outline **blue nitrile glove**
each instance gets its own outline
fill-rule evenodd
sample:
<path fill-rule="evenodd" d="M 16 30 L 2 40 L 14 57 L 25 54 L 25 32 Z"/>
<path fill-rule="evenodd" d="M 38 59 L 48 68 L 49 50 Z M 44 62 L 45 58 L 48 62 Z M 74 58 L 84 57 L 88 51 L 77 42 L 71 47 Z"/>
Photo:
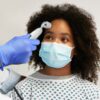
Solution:
<path fill-rule="evenodd" d="M 14 38 L 7 42 L 5 45 L 1 46 L 0 47 L 0 65 L 1 63 L 0 68 L 3 69 L 3 67 L 11 64 L 20 64 L 24 63 L 29 62 L 30 58 L 31 54 L 32 56 L 32 51 L 36 50 L 36 46 L 39 45 L 40 41 L 36 39 L 36 40 L 31 39 L 29 38 L 30 36 L 28 33 L 27 35 L 14 37 Z"/>

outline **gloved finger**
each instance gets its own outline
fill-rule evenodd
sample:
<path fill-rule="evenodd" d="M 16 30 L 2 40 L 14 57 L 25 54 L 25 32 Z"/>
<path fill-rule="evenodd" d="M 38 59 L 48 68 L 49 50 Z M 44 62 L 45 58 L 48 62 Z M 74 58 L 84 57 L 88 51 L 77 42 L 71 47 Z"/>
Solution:
<path fill-rule="evenodd" d="M 32 52 L 30 52 L 27 57 L 24 57 L 23 62 L 24 63 L 28 63 L 30 60 L 31 55 L 32 57 Z"/>
<path fill-rule="evenodd" d="M 33 51 L 37 49 L 37 46 L 32 45 L 31 48 L 32 52 Z"/>
<path fill-rule="evenodd" d="M 21 56 L 17 57 L 18 58 L 14 60 L 14 64 L 19 64 L 26 63 L 30 61 L 30 57 L 32 56 L 32 51 L 28 51 L 28 52 L 23 53 Z"/>
<path fill-rule="evenodd" d="M 17 38 L 22 39 L 26 39 L 30 38 L 31 35 L 29 34 L 25 34 L 25 35 L 13 37 L 15 38 L 19 39 Z"/>
<path fill-rule="evenodd" d="M 30 58 L 27 58 L 25 59 L 21 62 L 17 64 L 21 64 L 28 63 L 30 60 Z"/>
<path fill-rule="evenodd" d="M 29 58 L 32 56 L 32 52 L 31 51 L 28 55 L 28 59 Z"/>
<path fill-rule="evenodd" d="M 37 39 L 34 40 L 30 39 L 31 44 L 34 45 L 39 45 L 40 43 L 41 42 Z"/>
<path fill-rule="evenodd" d="M 22 36 L 18 36 L 21 38 L 30 38 L 31 35 L 30 34 L 26 34 Z"/>

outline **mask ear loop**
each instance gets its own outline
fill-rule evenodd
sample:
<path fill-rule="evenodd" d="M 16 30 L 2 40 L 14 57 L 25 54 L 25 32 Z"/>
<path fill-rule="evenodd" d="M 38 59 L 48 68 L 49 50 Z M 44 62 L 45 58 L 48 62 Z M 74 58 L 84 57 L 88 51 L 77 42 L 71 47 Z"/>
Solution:
<path fill-rule="evenodd" d="M 75 48 L 73 45 L 71 48 L 70 46 L 71 50 L 71 56 L 72 54 L 72 53 Z M 70 57 L 72 60 L 75 55 L 72 57 L 73 56 Z"/>

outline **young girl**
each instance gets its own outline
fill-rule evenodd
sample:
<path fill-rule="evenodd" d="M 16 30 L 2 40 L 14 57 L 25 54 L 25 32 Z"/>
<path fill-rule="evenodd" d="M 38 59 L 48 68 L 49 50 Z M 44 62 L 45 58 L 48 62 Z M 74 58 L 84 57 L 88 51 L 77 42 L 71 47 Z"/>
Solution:
<path fill-rule="evenodd" d="M 97 80 L 97 69 L 99 66 L 98 62 L 100 59 L 100 50 L 98 46 L 98 41 L 95 32 L 95 25 L 91 16 L 91 15 L 84 10 L 73 5 L 69 4 L 66 4 L 62 5 L 53 6 L 49 5 L 44 5 L 41 11 L 36 13 L 36 14 L 31 17 L 27 25 L 27 29 L 28 33 L 30 33 L 35 29 L 40 26 L 43 21 L 47 21 L 51 22 L 52 26 L 50 29 L 44 29 L 42 35 L 38 38 L 41 42 L 36 51 L 34 51 L 30 61 L 32 62 L 33 60 L 35 67 L 40 66 L 40 70 L 35 73 L 19 83 L 16 86 L 9 94 L 10 98 L 11 96 L 13 100 L 100 100 L 100 91 L 96 85 L 95 84 Z"/>

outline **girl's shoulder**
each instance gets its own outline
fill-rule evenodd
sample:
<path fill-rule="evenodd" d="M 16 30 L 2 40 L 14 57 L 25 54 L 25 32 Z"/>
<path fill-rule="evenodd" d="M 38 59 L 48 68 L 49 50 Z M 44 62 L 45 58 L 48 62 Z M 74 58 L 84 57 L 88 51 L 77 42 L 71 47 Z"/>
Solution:
<path fill-rule="evenodd" d="M 95 84 L 94 83 L 87 80 L 85 80 L 78 77 L 77 79 L 78 79 L 78 86 L 79 86 L 79 88 L 81 89 L 81 91 L 83 91 L 83 93 L 87 96 L 87 98 L 92 100 L 92 99 L 95 100 L 95 98 L 99 98 L 98 100 L 100 99 L 100 88 Z M 94 99 L 93 98 L 94 98 Z"/>

